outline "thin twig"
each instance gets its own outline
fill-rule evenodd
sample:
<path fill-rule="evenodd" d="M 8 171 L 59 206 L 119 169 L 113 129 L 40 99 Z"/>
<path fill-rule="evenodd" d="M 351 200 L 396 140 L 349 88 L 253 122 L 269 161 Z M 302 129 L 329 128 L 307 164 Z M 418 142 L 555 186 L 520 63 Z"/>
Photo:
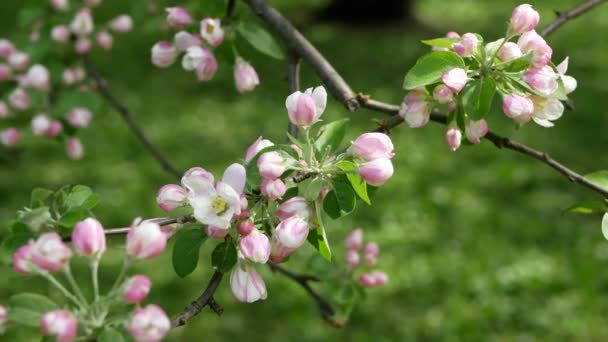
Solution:
<path fill-rule="evenodd" d="M 180 314 L 171 320 L 171 327 L 174 328 L 185 325 L 187 321 L 201 312 L 205 306 L 209 305 L 218 315 L 222 315 L 223 310 L 213 298 L 213 295 L 217 289 L 223 277 L 223 272 L 215 271 L 210 280 L 207 287 L 201 295 L 194 301 Z"/>
<path fill-rule="evenodd" d="M 606 2 L 606 0 L 588 0 L 573 8 L 567 11 L 563 12 L 556 12 L 557 18 L 552 22 L 540 30 L 539 34 L 546 37 L 547 36 L 555 31 L 560 27 L 569 21 L 576 18 L 581 15 L 595 7 L 601 4 Z"/>
<path fill-rule="evenodd" d="M 289 95 L 299 90 L 300 86 L 300 57 L 294 52 L 289 53 L 288 68 L 288 83 Z M 298 129 L 296 125 L 289 121 L 288 127 L 288 131 L 291 136 L 297 137 Z"/>

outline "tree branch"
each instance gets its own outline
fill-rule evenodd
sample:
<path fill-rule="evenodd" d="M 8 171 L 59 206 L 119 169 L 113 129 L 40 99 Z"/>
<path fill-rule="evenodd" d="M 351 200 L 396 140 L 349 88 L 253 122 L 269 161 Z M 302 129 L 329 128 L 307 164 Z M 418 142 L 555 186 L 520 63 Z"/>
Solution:
<path fill-rule="evenodd" d="M 588 0 L 573 8 L 567 11 L 563 12 L 556 12 L 557 18 L 552 22 L 543 28 L 539 33 L 542 36 L 547 36 L 554 32 L 560 27 L 569 21 L 574 19 L 595 7 L 601 4 L 606 2 L 606 0 Z"/>
<path fill-rule="evenodd" d="M 288 86 L 289 94 L 292 94 L 300 89 L 300 58 L 296 53 L 292 51 L 289 55 L 288 64 Z M 289 121 L 288 126 L 288 131 L 291 136 L 296 137 L 298 132 L 296 125 Z"/>
<path fill-rule="evenodd" d="M 203 293 L 194 301 L 180 314 L 171 320 L 171 327 L 174 328 L 185 325 L 187 321 L 201 312 L 205 306 L 209 306 L 219 315 L 223 314 L 223 310 L 213 298 L 213 296 L 219 285 L 223 277 L 223 272 L 215 271 Z"/>

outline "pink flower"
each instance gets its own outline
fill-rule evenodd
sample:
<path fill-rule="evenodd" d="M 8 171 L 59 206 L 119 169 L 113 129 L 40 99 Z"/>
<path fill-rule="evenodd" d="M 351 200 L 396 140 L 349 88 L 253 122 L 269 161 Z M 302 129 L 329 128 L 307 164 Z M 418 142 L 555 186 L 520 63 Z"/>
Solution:
<path fill-rule="evenodd" d="M 7 59 L 14 51 L 15 53 L 15 48 L 12 42 L 6 39 L 0 39 L 0 57 Z"/>
<path fill-rule="evenodd" d="M 58 11 L 65 11 L 69 9 L 69 0 L 50 0 L 50 3 L 53 8 Z"/>
<path fill-rule="evenodd" d="M 6 118 L 10 116 L 10 111 L 8 107 L 4 101 L 0 100 L 0 119 L 2 119 Z"/>
<path fill-rule="evenodd" d="M 522 56 L 522 52 L 517 44 L 516 44 L 512 42 L 506 42 L 498 52 L 497 56 L 501 61 L 505 62 L 517 59 L 521 57 Z"/>
<path fill-rule="evenodd" d="M 167 184 L 160 188 L 158 195 L 156 199 L 158 206 L 164 211 L 169 212 L 174 210 L 186 204 L 187 202 L 187 190 L 180 186 L 175 184 Z"/>
<path fill-rule="evenodd" d="M 274 145 L 270 140 L 264 139 L 261 135 L 247 150 L 245 158 L 245 163 L 249 163 L 260 151 L 267 147 L 273 146 Z"/>
<path fill-rule="evenodd" d="M 128 303 L 137 303 L 141 302 L 146 299 L 150 291 L 152 284 L 150 280 L 147 276 L 143 275 L 135 275 L 126 281 L 123 292 L 123 299 Z"/>
<path fill-rule="evenodd" d="M 299 126 L 306 127 L 318 122 L 326 107 L 327 93 L 323 86 L 319 86 L 315 88 L 308 88 L 304 93 L 297 91 L 287 97 L 285 104 L 287 109 L 289 118 L 292 123 Z"/>
<path fill-rule="evenodd" d="M 350 149 L 353 154 L 360 158 L 368 161 L 380 158 L 387 158 L 389 159 L 395 157 L 393 152 L 394 146 L 389 136 L 383 133 L 364 133 L 357 138 L 352 144 Z"/>
<path fill-rule="evenodd" d="M 509 94 L 503 98 L 502 109 L 506 116 L 522 124 L 528 122 L 531 118 L 535 110 L 533 102 L 527 97 L 522 96 L 515 94 Z"/>
<path fill-rule="evenodd" d="M 250 303 L 257 301 L 261 299 L 263 300 L 267 298 L 267 292 L 265 284 L 262 278 L 255 268 L 245 262 L 239 262 L 233 270 L 230 277 L 230 285 L 232 293 L 237 300 L 241 302 Z"/>
<path fill-rule="evenodd" d="M 39 64 L 37 64 L 30 67 L 27 73 L 26 78 L 26 84 L 30 87 L 36 90 L 43 92 L 48 92 L 49 90 L 50 74 L 47 68 Z"/>
<path fill-rule="evenodd" d="M 296 216 L 306 220 L 310 217 L 311 213 L 311 208 L 308 202 L 303 196 L 297 196 L 293 197 L 279 205 L 275 214 L 283 221 L 291 217 Z"/>
<path fill-rule="evenodd" d="M 1 131 L 0 132 L 0 142 L 2 145 L 10 147 L 15 145 L 19 142 L 21 138 L 21 134 L 20 133 L 17 129 L 13 127 L 10 127 Z"/>
<path fill-rule="evenodd" d="M 63 310 L 56 310 L 44 314 L 40 322 L 40 324 L 43 334 L 47 336 L 55 336 L 58 342 L 69 342 L 75 340 L 77 333 L 77 320 L 69 311 Z"/>
<path fill-rule="evenodd" d="M 54 26 L 51 31 L 51 38 L 55 41 L 61 43 L 65 43 L 69 42 L 70 36 L 70 30 L 67 26 L 63 25 L 57 25 L 59 26 Z"/>
<path fill-rule="evenodd" d="M 360 256 L 358 251 L 356 250 L 351 249 L 347 251 L 345 259 L 347 268 L 352 269 L 354 269 L 358 267 L 360 263 Z"/>
<path fill-rule="evenodd" d="M 263 233 L 256 229 L 254 229 L 247 235 L 241 238 L 240 243 L 240 250 L 244 257 L 254 262 L 265 264 L 268 260 L 271 250 L 270 243 L 268 237 Z"/>
<path fill-rule="evenodd" d="M 375 283 L 375 277 L 369 273 L 364 273 L 359 276 L 358 281 L 360 285 L 367 288 L 374 287 Z"/>
<path fill-rule="evenodd" d="M 127 330 L 137 342 L 161 342 L 171 328 L 171 323 L 165 312 L 158 306 L 151 304 L 143 308 L 138 308 L 134 310 L 129 321 L 126 325 Z"/>
<path fill-rule="evenodd" d="M 241 236 L 245 236 L 252 232 L 255 228 L 255 224 L 250 220 L 246 220 L 241 222 L 237 225 L 237 231 Z"/>
<path fill-rule="evenodd" d="M 28 94 L 25 90 L 21 88 L 16 88 L 9 96 L 9 103 L 13 109 L 19 111 L 23 111 L 27 110 L 30 106 L 30 98 Z"/>
<path fill-rule="evenodd" d="M 287 190 L 285 185 L 282 180 L 277 178 L 278 179 L 264 179 L 261 184 L 260 188 L 262 195 L 268 197 L 271 201 L 275 201 L 283 196 Z"/>
<path fill-rule="evenodd" d="M 195 70 L 198 80 L 202 82 L 211 80 L 214 76 L 217 70 L 218 66 L 217 60 L 211 51 L 207 49 L 204 49 L 205 53 L 201 61 L 197 65 Z"/>
<path fill-rule="evenodd" d="M 363 243 L 363 230 L 360 228 L 356 228 L 358 229 L 355 229 L 347 236 L 345 240 L 345 244 L 348 249 L 357 250 L 358 250 L 362 247 Z"/>
<path fill-rule="evenodd" d="M 510 22 L 510 31 L 516 34 L 521 34 L 532 30 L 536 27 L 539 22 L 540 17 L 538 12 L 533 9 L 531 5 L 527 4 L 523 4 L 518 6 L 513 10 L 512 15 Z"/>
<path fill-rule="evenodd" d="M 458 54 L 463 57 L 471 57 L 477 52 L 477 48 L 479 44 L 479 41 L 476 35 L 472 33 L 465 33 L 462 37 L 461 41 L 453 44 L 452 45 L 453 50 Z"/>
<path fill-rule="evenodd" d="M 222 182 L 228 185 L 240 196 L 240 201 L 245 200 L 245 209 L 247 205 L 246 201 L 246 197 L 242 196 L 245 187 L 246 179 L 246 170 L 243 165 L 237 163 L 233 163 L 225 170 L 222 178 Z"/>
<path fill-rule="evenodd" d="M 541 67 L 545 66 L 550 62 L 552 55 L 552 50 L 543 38 L 535 31 L 530 31 L 523 34 L 519 39 L 517 44 L 521 51 L 524 53 L 532 52 L 531 64 L 536 67 Z"/>
<path fill-rule="evenodd" d="M 222 240 L 225 238 L 229 231 L 229 226 L 227 227 L 219 227 L 213 226 L 207 225 L 209 226 L 205 226 L 205 233 L 210 237 L 215 239 Z"/>
<path fill-rule="evenodd" d="M 91 40 L 86 37 L 80 37 L 76 42 L 74 48 L 76 53 L 81 54 L 87 54 L 90 50 L 92 46 L 92 44 Z"/>
<path fill-rule="evenodd" d="M 461 145 L 462 135 L 461 131 L 457 128 L 452 127 L 447 130 L 445 134 L 445 141 L 446 143 L 452 151 L 456 151 L 460 146 Z"/>
<path fill-rule="evenodd" d="M 469 121 L 466 126 L 465 133 L 469 141 L 474 144 L 479 144 L 481 139 L 487 134 L 488 130 L 488 125 L 486 120 L 482 119 L 478 121 Z"/>
<path fill-rule="evenodd" d="M 97 33 L 96 37 L 96 41 L 99 47 L 106 50 L 111 50 L 113 45 L 113 38 L 111 34 L 109 32 L 105 31 L 101 31 Z"/>
<path fill-rule="evenodd" d="M 465 70 L 461 68 L 453 68 L 445 72 L 444 72 L 441 78 L 442 82 L 451 90 L 454 92 L 460 92 L 464 87 L 467 81 L 467 76 Z"/>
<path fill-rule="evenodd" d="M 309 230 L 309 224 L 303 219 L 297 216 L 293 216 L 280 222 L 276 229 L 274 230 L 271 245 L 271 260 L 276 263 L 280 263 L 286 257 L 293 253 L 305 243 Z"/>
<path fill-rule="evenodd" d="M 525 82 L 531 87 L 539 92 L 544 95 L 549 96 L 555 92 L 558 88 L 558 84 L 557 80 L 559 77 L 559 75 L 555 73 L 551 67 L 547 65 L 539 68 L 532 68 L 527 71 L 522 77 Z"/>
<path fill-rule="evenodd" d="M 199 64 L 204 60 L 208 53 L 207 50 L 200 46 L 190 46 L 186 51 L 182 59 L 182 68 L 187 71 L 191 71 L 196 69 Z"/>
<path fill-rule="evenodd" d="M 72 255 L 72 252 L 69 247 L 65 244 L 57 233 L 52 232 L 42 234 L 33 244 L 30 249 L 32 262 L 41 269 L 52 272 L 60 270 L 67 264 Z"/>
<path fill-rule="evenodd" d="M 38 268 L 32 262 L 31 248 L 33 243 L 34 242 L 30 241 L 31 242 L 18 248 L 12 259 L 13 268 L 18 272 L 22 274 L 30 274 Z"/>
<path fill-rule="evenodd" d="M 407 93 L 402 102 L 399 110 L 399 114 L 411 128 L 416 128 L 421 127 L 427 124 L 430 118 L 430 113 L 432 109 L 431 103 L 427 100 L 427 96 L 423 89 L 416 89 Z"/>
<path fill-rule="evenodd" d="M 152 48 L 151 60 L 154 65 L 161 68 L 165 68 L 170 66 L 174 63 L 176 59 L 178 54 L 176 49 L 170 42 L 162 41 L 155 44 Z"/>
<path fill-rule="evenodd" d="M 109 24 L 110 28 L 115 32 L 120 33 L 126 33 L 132 30 L 133 26 L 133 21 L 131 17 L 128 15 L 124 14 L 118 16 L 112 20 Z"/>
<path fill-rule="evenodd" d="M 192 24 L 193 20 L 190 14 L 185 8 L 181 7 L 170 7 L 165 9 L 167 13 L 166 21 L 169 26 L 174 29 L 180 29 Z"/>
<path fill-rule="evenodd" d="M 66 140 L 66 153 L 70 159 L 74 160 L 78 160 L 82 158 L 84 155 L 84 148 L 80 140 L 76 137 L 71 137 Z"/>
<path fill-rule="evenodd" d="M 52 120 L 48 128 L 44 133 L 44 136 L 48 138 L 53 138 L 59 135 L 63 130 L 63 125 L 60 121 L 56 120 Z"/>
<path fill-rule="evenodd" d="M 270 179 L 275 179 L 281 176 L 287 169 L 287 164 L 286 160 L 282 157 L 280 153 L 275 151 L 263 153 L 257 160 L 257 165 L 259 169 L 260 174 L 265 178 Z"/>
<path fill-rule="evenodd" d="M 92 33 L 94 28 L 93 18 L 92 17 L 91 10 L 87 8 L 83 8 L 78 11 L 70 24 L 70 28 L 72 32 L 76 35 L 81 37 L 86 36 Z"/>
<path fill-rule="evenodd" d="M 32 131 L 34 135 L 39 136 L 45 135 L 46 133 L 49 129 L 51 125 L 51 121 L 50 119 L 46 114 L 40 113 L 33 117 L 31 124 Z"/>
<path fill-rule="evenodd" d="M 1 305 L 0 306 L 0 334 L 2 334 L 5 332 L 8 319 L 7 315 L 7 311 L 5 307 Z"/>
<path fill-rule="evenodd" d="M 161 254 L 166 247 L 167 239 L 166 235 L 162 232 L 160 227 L 157 223 L 144 221 L 138 224 L 138 220 L 136 220 L 131 227 L 127 235 L 126 242 L 126 246 L 127 254 L 130 256 L 140 260 L 153 258 Z"/>
<path fill-rule="evenodd" d="M 224 38 L 224 32 L 221 26 L 220 19 L 206 18 L 201 21 L 201 36 L 206 42 L 212 46 L 217 46 L 223 42 Z"/>
<path fill-rule="evenodd" d="M 106 248 L 106 241 L 104 229 L 100 222 L 93 218 L 88 218 L 77 223 L 74 228 L 72 235 L 72 241 L 75 251 L 82 255 L 96 257 L 94 258 L 99 258 Z"/>
<path fill-rule="evenodd" d="M 449 103 L 453 101 L 453 92 L 447 86 L 443 84 L 439 84 L 434 88 L 433 93 L 433 97 L 437 102 L 441 104 L 445 104 Z"/>
<path fill-rule="evenodd" d="M 30 60 L 30 56 L 26 53 L 18 51 L 14 51 L 14 52 L 10 54 L 7 58 L 8 63 L 13 69 L 18 70 L 24 70 L 29 64 Z"/>
<path fill-rule="evenodd" d="M 202 41 L 200 37 L 189 33 L 185 31 L 178 31 L 174 36 L 174 44 L 178 51 L 186 51 L 189 47 L 196 46 L 200 46 Z"/>
<path fill-rule="evenodd" d="M 380 186 L 384 184 L 388 179 L 392 177 L 394 171 L 393 166 L 390 159 L 384 158 L 380 158 L 361 164 L 359 167 L 359 173 L 364 180 L 369 184 L 373 186 Z"/>
<path fill-rule="evenodd" d="M 87 128 L 92 118 L 92 113 L 87 108 L 81 107 L 74 107 L 67 115 L 67 120 L 70 125 L 75 128 Z"/>
<path fill-rule="evenodd" d="M 243 93 L 251 91 L 260 83 L 258 75 L 254 68 L 247 62 L 238 57 L 234 69 L 234 78 L 236 87 L 239 92 Z"/>
<path fill-rule="evenodd" d="M 366 265 L 371 266 L 375 265 L 377 261 L 377 259 L 379 255 L 380 250 L 377 244 L 373 242 L 369 243 L 368 243 L 364 250 L 364 253 Z"/>
<path fill-rule="evenodd" d="M 4 64 L 0 64 L 0 82 L 8 80 L 11 78 L 12 71 L 10 67 L 8 65 Z"/>

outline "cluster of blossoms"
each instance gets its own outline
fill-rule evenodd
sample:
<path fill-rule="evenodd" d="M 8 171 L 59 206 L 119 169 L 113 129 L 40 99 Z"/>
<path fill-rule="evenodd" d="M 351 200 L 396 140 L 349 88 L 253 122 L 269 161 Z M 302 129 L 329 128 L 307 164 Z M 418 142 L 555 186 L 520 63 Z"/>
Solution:
<path fill-rule="evenodd" d="M 532 120 L 542 127 L 553 127 L 553 122 L 562 116 L 564 107 L 560 100 L 565 100 L 567 95 L 576 89 L 577 83 L 573 77 L 566 75 L 568 64 L 568 58 L 556 66 L 551 62 L 552 50 L 545 40 L 534 30 L 539 21 L 539 13 L 534 10 L 531 5 L 523 4 L 514 9 L 507 32 L 504 38 L 483 45 L 483 37 L 474 33 L 466 33 L 461 36 L 454 32 L 449 32 L 445 38 L 436 39 L 423 42 L 433 46 L 433 51 L 449 51 L 460 59 L 462 66 L 449 68 L 442 73 L 440 78 L 410 91 L 405 97 L 401 105 L 399 114 L 410 127 L 423 127 L 429 120 L 431 111 L 437 106 L 445 105 L 450 113 L 448 127 L 445 136 L 446 143 L 454 152 L 461 144 L 463 130 L 470 143 L 477 144 L 488 131 L 487 121 L 482 117 L 486 115 L 496 91 L 502 96 L 502 109 L 507 117 L 522 125 Z M 480 103 L 486 103 L 487 108 L 481 108 Z M 519 36 L 517 42 L 510 41 Z"/>
<path fill-rule="evenodd" d="M 345 258 L 346 266 L 349 270 L 353 272 L 362 265 L 360 251 L 363 248 L 363 264 L 368 267 L 372 267 L 376 266 L 380 250 L 378 245 L 372 241 L 363 247 L 363 231 L 361 228 L 357 228 L 350 233 L 345 240 L 345 243 L 347 250 Z M 380 270 L 372 270 L 361 274 L 357 279 L 360 285 L 367 288 L 385 285 L 388 281 L 388 275 L 384 272 Z"/>
<path fill-rule="evenodd" d="M 354 166 L 349 172 L 357 175 L 369 185 L 380 186 L 393 175 L 393 167 L 390 159 L 394 156 L 392 142 L 387 135 L 380 133 L 369 133 L 361 135 L 346 152 L 333 156 L 319 154 L 310 136 L 310 128 L 319 120 L 325 109 L 327 96 L 323 86 L 292 94 L 286 100 L 287 111 L 290 120 L 304 131 L 307 142 L 290 145 L 276 145 L 267 139 L 259 138 L 247 149 L 244 164 L 233 164 L 226 169 L 221 179 L 216 181 L 212 173 L 200 167 L 195 167 L 185 172 L 180 185 L 170 184 L 163 186 L 158 192 L 157 203 L 162 210 L 171 211 L 186 205 L 191 207 L 194 218 L 204 225 L 205 233 L 212 238 L 238 241 L 238 262 L 232 270 L 230 281 L 232 292 L 238 301 L 251 302 L 266 298 L 267 294 L 263 279 L 255 268 L 255 264 L 266 264 L 269 260 L 279 264 L 304 245 L 311 230 L 322 227 L 320 210 L 327 195 L 333 188 L 333 177 L 346 174 L 336 165 L 347 160 Z M 298 178 L 304 175 L 313 177 L 308 189 L 304 191 Z M 258 188 L 246 190 L 246 184 L 256 177 L 261 177 Z M 287 197 L 288 189 L 298 190 Z M 231 227 L 236 233 L 231 234 Z"/>
<path fill-rule="evenodd" d="M 159 41 L 152 47 L 151 60 L 154 65 L 160 68 L 166 68 L 172 65 L 182 55 L 181 63 L 183 70 L 195 73 L 198 81 L 205 82 L 213 78 L 218 68 L 218 63 L 212 49 L 218 47 L 224 40 L 225 33 L 219 18 L 205 18 L 200 21 L 200 28 L 197 24 L 197 32 L 193 33 L 187 31 L 188 27 L 192 26 L 195 22 L 192 16 L 184 7 L 171 7 L 166 9 L 167 15 L 166 22 L 171 29 L 179 30 L 173 37 L 173 41 Z M 234 68 L 234 79 L 237 90 L 241 93 L 252 91 L 259 83 L 259 78 L 254 68 L 242 58 L 237 57 Z"/>
<path fill-rule="evenodd" d="M 100 222 L 93 218 L 88 218 L 75 224 L 71 239 L 73 250 L 63 242 L 61 236 L 54 232 L 43 233 L 36 240 L 32 240 L 18 249 L 13 258 L 13 267 L 17 272 L 28 275 L 32 274 L 42 276 L 61 292 L 71 304 L 71 308 L 54 310 L 41 315 L 40 326 L 44 335 L 56 337 L 58 341 L 67 342 L 75 340 L 78 336 L 89 337 L 99 333 L 99 330 L 110 325 L 123 325 L 136 341 L 160 341 L 170 329 L 170 320 L 161 308 L 152 304 L 142 308 L 139 303 L 145 300 L 152 286 L 150 279 L 144 275 L 138 274 L 125 279 L 128 269 L 134 262 L 153 258 L 163 252 L 167 242 L 168 234 L 156 222 L 135 220 L 126 238 L 126 256 L 123 268 L 112 287 L 105 296 L 101 296 L 98 285 L 98 266 L 106 247 L 106 242 L 104 229 Z M 80 285 L 74 280 L 70 267 L 70 260 L 75 253 L 88 259 L 91 270 L 94 293 L 94 298 L 90 301 L 83 295 Z M 134 304 L 138 307 L 133 310 L 128 320 L 118 321 L 109 314 L 115 314 L 116 309 L 122 310 L 125 304 Z M 64 286 L 54 274 L 63 273 L 70 286 L 71 290 Z M 11 321 L 11 307 L 3 317 L 5 309 L 0 307 L 0 316 Z"/>

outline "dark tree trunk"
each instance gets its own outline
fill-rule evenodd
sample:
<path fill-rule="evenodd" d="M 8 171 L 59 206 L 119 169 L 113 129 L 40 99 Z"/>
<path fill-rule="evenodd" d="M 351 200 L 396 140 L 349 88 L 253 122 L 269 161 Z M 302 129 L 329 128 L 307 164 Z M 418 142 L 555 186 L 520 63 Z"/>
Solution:
<path fill-rule="evenodd" d="M 350 24 L 363 25 L 374 25 L 408 21 L 413 18 L 413 4 L 414 0 L 333 0 L 328 7 L 321 11 L 320 20 L 338 21 Z"/>

